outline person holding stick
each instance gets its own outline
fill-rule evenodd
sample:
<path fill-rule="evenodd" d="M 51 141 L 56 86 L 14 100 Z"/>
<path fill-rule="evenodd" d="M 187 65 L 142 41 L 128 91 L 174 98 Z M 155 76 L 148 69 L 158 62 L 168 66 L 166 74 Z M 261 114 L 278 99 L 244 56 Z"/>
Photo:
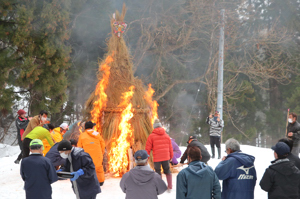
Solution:
<path fill-rule="evenodd" d="M 293 140 L 293 147 L 291 153 L 298 157 L 299 155 L 299 145 L 300 135 L 299 133 L 300 129 L 300 125 L 297 121 L 297 115 L 294 113 L 290 113 L 288 119 L 288 123 L 289 123 L 287 127 L 287 137 L 292 140 Z"/>

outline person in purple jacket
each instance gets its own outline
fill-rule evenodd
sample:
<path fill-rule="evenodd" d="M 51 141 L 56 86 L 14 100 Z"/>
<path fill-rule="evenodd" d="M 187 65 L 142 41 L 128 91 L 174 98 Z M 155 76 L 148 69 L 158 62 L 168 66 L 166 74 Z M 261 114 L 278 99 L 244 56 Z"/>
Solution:
<path fill-rule="evenodd" d="M 178 163 L 177 157 L 178 158 L 182 157 L 181 156 L 181 152 L 182 153 L 180 149 L 179 148 L 179 147 L 175 141 L 175 139 L 171 138 L 171 141 L 173 149 L 173 157 L 171 163 L 173 165 L 177 165 Z"/>

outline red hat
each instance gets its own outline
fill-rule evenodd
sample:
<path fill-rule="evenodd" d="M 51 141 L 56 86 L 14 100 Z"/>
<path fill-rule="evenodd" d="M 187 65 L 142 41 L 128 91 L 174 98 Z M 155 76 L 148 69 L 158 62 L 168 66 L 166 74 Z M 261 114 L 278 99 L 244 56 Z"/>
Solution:
<path fill-rule="evenodd" d="M 19 109 L 21 110 L 18 110 L 17 114 L 20 116 L 24 114 L 26 114 L 26 113 L 23 109 Z"/>

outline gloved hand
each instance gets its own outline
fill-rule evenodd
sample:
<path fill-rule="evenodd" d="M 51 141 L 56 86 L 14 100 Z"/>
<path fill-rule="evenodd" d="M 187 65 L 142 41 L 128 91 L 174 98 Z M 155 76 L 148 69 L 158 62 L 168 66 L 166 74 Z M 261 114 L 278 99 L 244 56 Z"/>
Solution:
<path fill-rule="evenodd" d="M 84 171 L 81 169 L 78 170 L 78 171 L 70 173 L 75 176 L 69 180 L 74 181 L 78 179 L 79 177 L 80 176 L 84 174 Z"/>
<path fill-rule="evenodd" d="M 56 171 L 57 173 L 62 171 L 62 169 L 60 169 Z"/>

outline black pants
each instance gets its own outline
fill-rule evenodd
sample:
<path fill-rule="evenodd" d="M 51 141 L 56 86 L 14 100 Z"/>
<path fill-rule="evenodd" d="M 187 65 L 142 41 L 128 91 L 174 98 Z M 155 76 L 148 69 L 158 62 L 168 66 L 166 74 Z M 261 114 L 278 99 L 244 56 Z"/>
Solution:
<path fill-rule="evenodd" d="M 217 148 L 220 148 L 220 140 L 221 142 L 220 136 L 210 136 L 210 142 L 211 148 L 215 148 L 214 147 L 215 144 Z"/>
<path fill-rule="evenodd" d="M 30 152 L 30 147 L 29 149 L 30 143 L 30 142 L 33 140 L 29 138 L 25 138 L 23 141 L 23 158 L 25 158 L 29 156 Z"/>
<path fill-rule="evenodd" d="M 170 169 L 169 160 L 165 161 L 159 162 L 154 162 L 154 164 L 155 172 L 157 172 L 160 176 L 161 174 L 161 166 L 162 166 L 164 173 L 164 174 L 168 174 L 171 173 Z"/>
<path fill-rule="evenodd" d="M 18 136 L 18 143 L 21 151 L 17 159 L 18 160 L 20 161 L 22 159 L 23 153 L 22 154 L 23 148 L 23 143 L 20 136 Z"/>

